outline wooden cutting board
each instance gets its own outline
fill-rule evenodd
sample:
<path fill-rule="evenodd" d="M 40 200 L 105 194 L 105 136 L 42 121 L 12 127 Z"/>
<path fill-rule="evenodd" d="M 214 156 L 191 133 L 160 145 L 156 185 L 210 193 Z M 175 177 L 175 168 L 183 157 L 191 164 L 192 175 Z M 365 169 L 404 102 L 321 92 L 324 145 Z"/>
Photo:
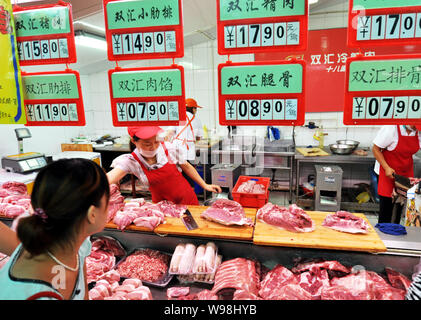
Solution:
<path fill-rule="evenodd" d="M 386 247 L 366 217 L 362 214 L 355 214 L 356 216 L 361 217 L 369 223 L 370 227 L 368 234 L 354 234 L 336 231 L 322 226 L 322 223 L 327 215 L 333 213 L 329 212 L 306 211 L 315 223 L 316 228 L 313 232 L 307 233 L 295 233 L 280 229 L 257 220 L 254 233 L 253 243 L 259 245 L 312 248 L 319 249 L 342 250 L 372 252 L 386 252 Z"/>
<path fill-rule="evenodd" d="M 326 156 L 330 155 L 330 154 L 319 148 L 297 148 L 295 149 L 303 155 L 306 156 Z"/>
<path fill-rule="evenodd" d="M 229 239 L 251 241 L 253 238 L 253 227 L 247 226 L 227 226 L 206 220 L 200 217 L 200 214 L 209 207 L 204 206 L 188 206 L 188 208 L 195 220 L 199 228 L 188 231 L 180 218 L 165 217 L 166 223 L 160 225 L 152 231 L 143 227 L 138 227 L 132 224 L 125 230 L 129 230 L 147 232 L 153 232 L 162 235 L 179 235 L 203 237 L 221 239 Z M 253 223 L 255 221 L 257 210 L 253 208 L 244 208 L 247 217 L 252 219 Z M 108 223 L 105 228 L 117 229 L 117 225 L 113 223 Z"/>

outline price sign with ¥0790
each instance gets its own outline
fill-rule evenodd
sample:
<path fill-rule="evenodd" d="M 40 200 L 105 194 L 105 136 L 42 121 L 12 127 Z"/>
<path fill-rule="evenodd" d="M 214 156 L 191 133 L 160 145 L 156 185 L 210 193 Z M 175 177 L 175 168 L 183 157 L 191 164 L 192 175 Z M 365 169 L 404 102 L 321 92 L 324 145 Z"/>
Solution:
<path fill-rule="evenodd" d="M 348 39 L 348 46 L 352 47 L 388 45 L 412 45 L 421 43 L 421 2 L 418 0 L 351 0 L 349 8 Z"/>
<path fill-rule="evenodd" d="M 141 126 L 160 125 L 164 126 L 173 125 L 177 125 L 186 119 L 185 100 L 184 71 L 183 66 L 173 65 L 169 67 L 134 68 L 128 69 L 117 68 L 108 72 L 111 98 L 111 103 L 113 122 L 114 126 Z"/>
<path fill-rule="evenodd" d="M 304 88 L 305 70 L 305 63 L 302 59 L 292 61 L 254 62 L 235 63 L 229 62 L 219 65 L 218 70 L 219 90 L 219 121 L 221 125 L 282 125 L 295 126 L 304 124 L 305 102 Z"/>
<path fill-rule="evenodd" d="M 305 50 L 307 46 L 308 26 L 308 0 L 287 0 L 280 1 L 258 0 L 217 0 L 217 16 L 218 54 L 235 54 L 278 51 L 300 51 Z"/>
<path fill-rule="evenodd" d="M 59 4 L 24 7 L 14 6 L 13 13 L 15 21 L 19 59 L 20 65 L 34 65 L 68 63 L 75 63 L 77 59 L 76 55 L 72 16 L 72 6 L 68 3 L 59 2 Z"/>
<path fill-rule="evenodd" d="M 179 58 L 184 56 L 183 24 L 182 15 L 182 0 L 159 0 L 103 0 L 104 12 L 106 31 L 106 37 L 108 48 L 108 60 L 129 60 L 163 58 Z"/>
<path fill-rule="evenodd" d="M 344 124 L 349 125 L 366 125 L 421 124 L 421 55 L 395 55 L 391 56 L 365 57 L 360 56 L 353 58 L 347 60 L 345 108 L 344 109 Z"/>
<path fill-rule="evenodd" d="M 22 77 L 25 105 L 27 120 L 27 126 L 85 126 L 85 116 L 80 81 L 80 77 L 78 72 L 73 70 L 66 70 L 64 71 L 32 73 L 22 73 Z"/>

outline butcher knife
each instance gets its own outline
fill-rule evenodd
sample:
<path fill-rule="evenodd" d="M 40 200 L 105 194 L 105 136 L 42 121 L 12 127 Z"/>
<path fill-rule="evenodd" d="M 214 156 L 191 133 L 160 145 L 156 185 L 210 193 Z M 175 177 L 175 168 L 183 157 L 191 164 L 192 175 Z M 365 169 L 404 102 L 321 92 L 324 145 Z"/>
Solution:
<path fill-rule="evenodd" d="M 407 191 L 412 186 L 409 178 L 408 178 L 404 176 L 399 175 L 395 173 L 393 173 L 393 174 L 395 181 L 395 185 L 400 188 Z"/>
<path fill-rule="evenodd" d="M 190 211 L 187 208 L 186 210 L 181 219 L 182 219 L 183 224 L 186 226 L 187 230 L 193 230 L 198 228 L 198 226 Z"/>

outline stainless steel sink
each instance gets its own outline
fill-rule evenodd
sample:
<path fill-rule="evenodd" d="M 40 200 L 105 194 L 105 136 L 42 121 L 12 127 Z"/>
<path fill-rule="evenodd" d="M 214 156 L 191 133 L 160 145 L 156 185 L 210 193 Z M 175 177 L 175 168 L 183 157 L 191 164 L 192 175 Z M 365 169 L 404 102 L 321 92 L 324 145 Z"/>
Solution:
<path fill-rule="evenodd" d="M 280 140 L 270 141 L 270 140 L 266 138 L 264 142 L 264 146 L 263 150 L 266 152 L 290 152 L 294 149 L 292 140 Z"/>

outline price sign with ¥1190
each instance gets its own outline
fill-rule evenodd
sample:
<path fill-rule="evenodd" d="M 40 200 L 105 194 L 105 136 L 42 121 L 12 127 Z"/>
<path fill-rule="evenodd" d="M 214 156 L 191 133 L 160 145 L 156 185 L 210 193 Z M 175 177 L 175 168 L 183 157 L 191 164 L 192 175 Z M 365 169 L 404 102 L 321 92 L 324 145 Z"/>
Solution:
<path fill-rule="evenodd" d="M 56 4 L 25 7 L 14 6 L 13 13 L 15 21 L 16 34 L 17 38 L 17 49 L 19 56 L 20 66 L 33 65 L 69 63 L 75 63 L 77 60 L 75 46 L 75 41 L 72 18 L 72 7 L 70 3 L 61 3 Z"/>
<path fill-rule="evenodd" d="M 108 72 L 109 76 L 113 122 L 114 126 L 125 126 L 160 125 L 164 126 L 173 125 L 177 125 L 186 119 L 185 101 L 184 70 L 181 66 L 174 65 L 169 67 L 134 68 L 128 69 L 117 68 Z"/>
<path fill-rule="evenodd" d="M 108 60 L 129 60 L 163 58 L 179 58 L 184 56 L 184 48 L 182 14 L 182 0 L 127 0 L 122 1 L 118 0 L 103 0 L 106 31 L 106 37 L 108 49 Z"/>
<path fill-rule="evenodd" d="M 384 45 L 413 45 L 421 43 L 421 2 L 417 0 L 351 0 L 349 10 L 348 39 L 348 46 L 353 47 Z"/>
<path fill-rule="evenodd" d="M 254 62 L 236 63 L 228 62 L 218 66 L 219 91 L 219 121 L 221 125 L 290 125 L 295 126 L 304 124 L 305 102 L 304 88 L 305 70 L 305 62 L 301 60 L 289 61 Z"/>
<path fill-rule="evenodd" d="M 218 54 L 234 54 L 279 51 L 296 51 L 305 50 L 307 46 L 308 24 L 308 0 L 277 1 L 257 0 L 217 0 L 217 16 Z"/>
<path fill-rule="evenodd" d="M 351 125 L 361 124 L 366 125 L 409 124 L 421 124 L 421 55 L 396 55 L 392 56 L 364 57 L 348 58 L 347 65 L 345 107 L 344 112 L 344 124 Z"/>
<path fill-rule="evenodd" d="M 69 70 L 64 71 L 32 73 L 22 73 L 22 80 L 23 86 L 25 107 L 27 119 L 27 126 L 85 126 L 85 119 L 84 108 L 80 83 L 80 77 L 78 71 Z"/>

